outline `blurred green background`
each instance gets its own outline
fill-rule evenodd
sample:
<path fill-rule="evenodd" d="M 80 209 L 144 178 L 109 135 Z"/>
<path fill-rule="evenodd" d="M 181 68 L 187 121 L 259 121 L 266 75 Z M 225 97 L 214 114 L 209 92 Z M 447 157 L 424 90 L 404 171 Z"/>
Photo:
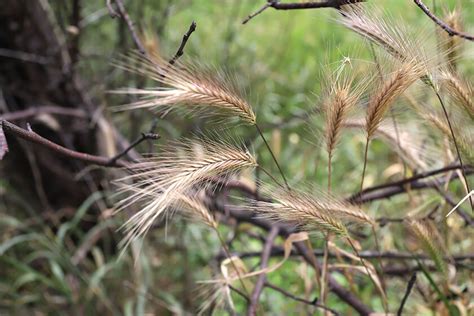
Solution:
<path fill-rule="evenodd" d="M 209 279 L 216 264 L 214 257 L 219 251 L 219 243 L 215 235 L 204 227 L 177 219 L 172 221 L 166 229 L 156 229 L 148 235 L 142 249 L 137 244 L 120 257 L 116 246 L 122 235 L 116 231 L 125 218 L 120 216 L 105 216 L 99 220 L 89 213 L 90 205 L 98 199 L 113 200 L 110 192 L 96 192 L 70 215 L 54 223 L 45 220 L 27 200 L 17 201 L 16 208 L 0 204 L 2 211 L 0 219 L 0 314 L 115 314 L 131 315 L 185 313 L 194 314 L 202 302 L 203 289 L 196 281 Z M 355 64 L 370 65 L 373 60 L 369 47 L 363 39 L 337 23 L 338 13 L 333 9 L 277 11 L 270 8 L 243 26 L 242 21 L 266 1 L 207 0 L 195 1 L 136 0 L 123 2 L 138 29 L 158 38 L 159 53 L 166 57 L 173 56 L 192 20 L 198 24 L 186 47 L 184 58 L 224 69 L 235 76 L 237 81 L 247 93 L 257 114 L 257 118 L 292 184 L 296 186 L 307 184 L 325 187 L 327 179 L 327 158 L 321 144 L 322 119 L 318 114 L 324 80 L 323 69 L 336 67 L 348 56 Z M 80 45 L 80 58 L 77 66 L 85 89 L 130 141 L 148 129 L 152 122 L 150 114 L 137 111 L 116 114 L 112 108 L 128 99 L 107 95 L 107 90 L 130 86 L 150 86 L 154 83 L 118 69 L 110 63 L 135 47 L 126 26 L 119 20 L 110 18 L 104 1 L 83 0 Z M 346 197 L 359 189 L 365 138 L 363 133 L 350 132 L 345 134 L 334 159 L 333 190 Z M 434 26 L 411 0 L 369 1 L 368 6 L 416 32 L 432 31 Z M 268 276 L 270 282 L 312 300 L 316 293 L 308 282 L 314 272 L 297 260 L 289 260 L 279 271 Z M 171 139 L 201 131 L 221 133 L 222 125 L 211 120 L 171 114 L 158 122 L 158 130 L 164 139 Z M 382 143 L 375 140 L 370 149 L 366 187 L 401 175 L 388 169 L 399 163 L 399 159 Z M 263 310 L 272 315 L 310 314 L 312 309 L 272 291 L 264 291 L 262 299 Z M 252 129 L 240 124 L 225 125 L 226 132 L 249 142 L 265 167 L 276 172 L 270 156 Z M 406 195 L 391 200 L 372 203 L 368 212 L 382 216 L 396 217 L 405 215 Z M 474 30 L 474 2 L 452 0 L 435 2 L 439 16 L 460 5 L 467 30 Z M 398 227 L 382 227 L 383 247 L 403 249 L 403 233 Z M 465 44 L 459 70 L 469 79 L 474 75 L 472 42 Z M 362 300 L 377 310 L 382 309 L 380 300 L 373 296 L 373 284 L 366 282 L 356 290 Z M 51 5 L 61 27 L 66 29 L 70 5 L 67 1 L 51 0 Z M 397 306 L 407 281 L 392 278 L 388 295 L 391 306 Z M 244 234 L 237 238 L 234 247 L 243 251 L 260 250 L 261 242 Z M 354 312 L 331 293 L 326 304 L 346 315 Z M 14 197 L 16 190 L 0 179 L 0 192 Z M 408 305 L 408 311 L 423 300 L 414 293 Z M 246 304 L 236 295 L 236 311 L 243 312 Z M 322 248 L 323 239 L 314 238 L 313 247 Z M 246 261 L 248 267 L 254 267 L 259 261 L 255 258 Z M 347 285 L 347 280 L 341 275 L 334 275 L 341 284 Z M 460 252 L 466 245 L 458 244 L 452 252 Z M 139 152 L 146 152 L 149 148 L 144 144 L 139 147 Z M 220 227 L 225 236 L 231 233 L 224 227 Z M 242 225 L 241 230 L 251 229 Z"/>

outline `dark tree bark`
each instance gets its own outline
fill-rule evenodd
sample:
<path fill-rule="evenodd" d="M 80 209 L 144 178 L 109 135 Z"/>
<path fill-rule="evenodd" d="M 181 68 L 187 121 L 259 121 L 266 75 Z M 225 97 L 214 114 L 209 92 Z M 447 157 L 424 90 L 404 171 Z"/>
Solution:
<path fill-rule="evenodd" d="M 35 0 L 4 0 L 0 12 L 0 88 L 2 93 L 0 97 L 0 118 L 3 114 L 48 105 L 52 105 L 72 109 L 81 109 L 86 113 L 85 118 L 69 117 L 65 116 L 49 118 L 58 124 L 39 122 L 31 118 L 15 121 L 19 125 L 25 128 L 28 120 L 33 130 L 52 141 L 72 149 L 93 154 L 96 152 L 95 130 L 88 124 L 87 117 L 92 116 L 95 107 L 92 102 L 81 89 L 80 80 L 74 70 L 69 48 L 73 47 L 74 54 L 78 53 L 78 44 L 72 36 L 72 47 L 59 26 L 47 1 Z M 6 178 L 14 187 L 22 188 L 21 194 L 33 203 L 37 197 L 42 204 L 47 204 L 55 209 L 68 206 L 75 206 L 90 194 L 89 186 L 96 180 L 89 178 L 87 186 L 84 180 L 78 181 L 74 180 L 74 174 L 84 166 L 80 163 L 57 155 L 41 148 L 22 146 L 16 138 L 6 136 L 11 149 L 1 163 L 2 170 L 2 178 Z"/>

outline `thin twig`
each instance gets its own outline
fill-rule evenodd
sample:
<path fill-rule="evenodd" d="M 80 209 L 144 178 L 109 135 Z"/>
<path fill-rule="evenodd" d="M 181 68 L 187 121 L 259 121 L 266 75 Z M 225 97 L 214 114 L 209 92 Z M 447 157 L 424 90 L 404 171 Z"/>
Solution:
<path fill-rule="evenodd" d="M 229 284 L 227 286 L 233 291 L 235 292 L 243 298 L 248 302 L 250 301 L 249 297 L 247 295 L 237 288 Z"/>
<path fill-rule="evenodd" d="M 406 291 L 404 296 L 402 300 L 399 308 L 397 312 L 397 316 L 401 316 L 405 304 L 410 294 L 412 289 L 415 284 L 417 275 L 416 272 L 415 272 L 410 279 L 408 283 Z"/>
<path fill-rule="evenodd" d="M 263 134 L 257 123 L 255 126 L 260 136 L 264 142 L 266 146 L 272 157 L 272 158 L 276 165 L 283 179 L 287 189 L 290 190 L 290 188 L 286 178 L 281 167 L 280 166 L 277 160 L 277 159 L 268 143 Z"/>
<path fill-rule="evenodd" d="M 245 24 L 258 15 L 270 7 L 276 10 L 289 10 L 310 9 L 329 8 L 340 9 L 341 6 L 360 2 L 364 2 L 367 0 L 338 0 L 316 1 L 303 2 L 287 3 L 283 3 L 278 0 L 267 0 L 267 3 L 264 5 L 254 13 L 249 15 L 246 19 L 243 20 L 242 24 Z"/>
<path fill-rule="evenodd" d="M 132 36 L 134 42 L 140 52 L 144 55 L 146 54 L 146 51 L 135 29 L 135 25 L 133 21 L 131 20 L 129 15 L 126 10 L 122 0 L 114 0 L 116 4 L 121 17 L 124 19 Z M 112 7 L 108 5 L 110 12 L 114 12 L 113 9 L 110 11 Z"/>
<path fill-rule="evenodd" d="M 360 256 L 359 252 L 352 241 L 351 241 L 350 237 L 346 237 L 346 239 L 354 252 L 357 256 L 365 269 L 370 280 L 371 280 L 375 287 L 377 287 L 377 283 L 376 281 L 370 272 L 370 270 L 366 264 L 364 259 Z M 386 289 L 382 288 L 382 303 L 384 310 L 387 315 L 388 312 L 388 302 L 386 296 L 385 290 Z"/>
<path fill-rule="evenodd" d="M 348 199 L 351 203 L 358 204 L 382 198 L 390 197 L 392 195 L 382 196 L 383 197 L 375 196 L 370 196 L 369 193 L 374 193 L 378 191 L 383 191 L 384 189 L 397 188 L 403 188 L 407 184 L 416 184 L 418 180 L 422 180 L 436 175 L 463 168 L 460 164 L 455 164 L 457 165 L 452 165 L 426 172 L 420 173 L 414 176 L 400 180 L 379 185 L 367 188 L 359 192 L 354 194 Z M 474 170 L 473 166 L 465 165 L 464 167 L 466 175 L 471 174 Z M 428 187 L 426 184 L 422 187 Z"/>
<path fill-rule="evenodd" d="M 188 30 L 183 36 L 181 43 L 176 53 L 173 57 L 169 62 L 170 65 L 173 65 L 184 53 L 184 49 L 191 35 L 196 29 L 196 22 L 194 21 L 193 20 Z"/>
<path fill-rule="evenodd" d="M 259 9 L 255 12 L 251 14 L 246 18 L 242 21 L 242 24 L 246 24 L 248 22 L 256 16 L 260 14 L 264 11 L 271 6 L 271 2 L 268 2 Z"/>
<path fill-rule="evenodd" d="M 307 9 L 330 8 L 334 8 L 338 9 L 344 5 L 357 3 L 361 2 L 365 2 L 367 0 L 337 0 L 317 1 L 303 2 L 287 3 L 283 3 L 278 0 L 270 0 L 272 8 L 279 10 L 290 10 Z"/>
<path fill-rule="evenodd" d="M 466 33 L 457 31 L 452 28 L 440 19 L 434 15 L 424 3 L 420 0 L 414 0 L 414 1 L 417 5 L 428 17 L 445 31 L 451 36 L 457 36 L 464 39 L 471 41 L 474 41 L 474 36 Z"/>
<path fill-rule="evenodd" d="M 128 163 L 122 160 L 118 159 L 112 165 L 110 162 L 110 158 L 99 156 L 92 155 L 85 153 L 74 151 L 57 144 L 39 135 L 31 130 L 26 130 L 15 125 L 7 121 L 2 120 L 0 126 L 3 129 L 5 133 L 10 134 L 36 144 L 38 144 L 53 151 L 58 154 L 71 158 L 82 161 L 101 166 L 110 167 L 127 167 Z"/>
<path fill-rule="evenodd" d="M 133 142 L 126 148 L 123 151 L 111 158 L 110 157 L 109 163 L 110 165 L 114 165 L 118 159 L 119 159 L 125 155 L 132 149 L 137 146 L 141 143 L 146 140 L 158 140 L 160 137 L 160 135 L 155 133 L 141 133 L 141 136 L 138 138 Z"/>
<path fill-rule="evenodd" d="M 115 10 L 113 7 L 112 2 L 112 0 L 106 0 L 106 5 L 108 9 L 109 13 L 111 17 L 112 18 L 119 17 L 119 15 Z"/>
<path fill-rule="evenodd" d="M 411 260 L 431 260 L 431 257 L 423 254 L 418 254 L 403 252 L 399 252 L 389 251 L 381 252 L 374 250 L 367 250 L 359 252 L 360 257 L 364 259 L 378 259 L 380 258 L 388 260 L 404 261 Z M 474 253 L 467 254 L 451 255 L 442 258 L 447 261 L 453 260 L 455 262 L 459 262 L 468 260 L 473 261 L 474 259 Z M 261 252 L 257 251 L 248 252 L 233 253 L 242 259 L 247 258 L 257 257 L 261 255 Z M 274 246 L 271 251 L 271 257 L 280 257 L 284 255 L 284 249 L 279 246 Z M 324 257 L 324 250 L 313 250 L 313 254 L 318 257 Z M 329 252 L 328 255 L 329 258 L 338 258 L 334 253 Z M 299 255 L 296 251 L 292 251 L 290 256 L 297 256 Z M 222 253 L 219 257 L 219 260 L 223 255 Z"/>

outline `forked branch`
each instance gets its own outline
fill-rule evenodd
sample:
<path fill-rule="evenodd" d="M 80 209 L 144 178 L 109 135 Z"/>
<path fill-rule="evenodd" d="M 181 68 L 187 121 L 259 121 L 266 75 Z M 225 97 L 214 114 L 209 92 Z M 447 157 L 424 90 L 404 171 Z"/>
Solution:
<path fill-rule="evenodd" d="M 40 145 L 60 155 L 92 164 L 105 167 L 125 167 L 129 166 L 129 163 L 119 158 L 132 148 L 131 147 L 127 148 L 126 151 L 118 156 L 111 158 L 93 155 L 72 150 L 55 143 L 41 136 L 32 130 L 30 129 L 26 130 L 5 120 L 0 121 L 0 126 L 6 134 L 9 134 L 27 141 L 33 143 Z M 145 133 L 140 138 L 140 142 L 146 139 L 156 139 L 159 137 L 157 134 Z M 132 146 L 136 146 L 137 140 Z"/>

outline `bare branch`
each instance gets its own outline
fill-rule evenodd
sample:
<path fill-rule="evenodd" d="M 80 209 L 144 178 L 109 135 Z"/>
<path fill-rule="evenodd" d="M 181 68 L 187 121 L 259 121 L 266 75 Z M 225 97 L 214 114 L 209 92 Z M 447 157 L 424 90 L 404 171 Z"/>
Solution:
<path fill-rule="evenodd" d="M 180 58 L 184 53 L 184 49 L 191 35 L 196 29 L 196 24 L 193 20 L 188 30 L 184 35 L 180 45 L 176 53 L 173 57 L 169 62 L 169 64 L 173 65 L 179 57 Z"/>
<path fill-rule="evenodd" d="M 340 9 L 340 7 L 344 5 L 357 3 L 361 2 L 365 2 L 367 0 L 337 0 L 317 1 L 303 2 L 287 3 L 283 3 L 278 0 L 267 0 L 267 3 L 254 13 L 249 15 L 246 19 L 243 20 L 242 24 L 245 24 L 258 15 L 270 7 L 277 10 L 289 10 L 310 9 L 329 8 Z"/>
<path fill-rule="evenodd" d="M 146 54 L 146 51 L 137 33 L 136 34 L 135 26 L 134 22 L 131 20 L 129 15 L 126 10 L 122 0 L 114 0 L 116 4 L 121 17 L 124 19 L 132 36 L 134 42 L 140 52 L 144 55 Z M 114 11 L 112 7 L 107 1 L 108 4 L 109 12 L 111 12 L 111 16 L 116 15 L 115 9 Z"/>
<path fill-rule="evenodd" d="M 266 274 L 262 272 L 259 276 L 255 284 L 255 286 L 250 298 L 250 303 L 248 307 L 247 314 L 248 316 L 252 316 L 256 315 L 258 306 L 259 298 L 263 289 L 266 279 Z M 273 226 L 270 231 L 266 239 L 265 245 L 261 255 L 261 261 L 260 268 L 264 269 L 267 267 L 273 245 L 275 239 L 278 235 L 279 230 L 278 226 Z"/>
<path fill-rule="evenodd" d="M 377 259 L 381 258 L 383 259 L 400 261 L 421 260 L 431 260 L 429 256 L 422 254 L 411 253 L 403 252 L 398 252 L 390 251 L 380 252 L 372 250 L 367 250 L 359 252 L 361 258 L 366 259 Z M 474 253 L 469 253 L 467 254 L 449 255 L 442 258 L 447 261 L 453 260 L 454 262 L 469 261 L 474 261 Z M 242 259 L 247 258 L 257 257 L 261 255 L 261 252 L 255 251 L 251 252 L 233 253 Z M 280 257 L 284 255 L 284 249 L 279 246 L 274 246 L 271 250 L 270 257 Z M 318 257 L 324 256 L 323 250 L 318 249 L 313 251 L 313 254 Z M 337 258 L 337 255 L 334 253 L 329 253 L 329 258 Z M 296 251 L 292 251 L 290 256 L 297 256 L 299 255 Z M 218 259 L 222 259 L 226 257 L 222 252 L 218 257 Z"/>
<path fill-rule="evenodd" d="M 26 130 L 19 127 L 7 121 L 2 120 L 0 126 L 6 134 L 10 134 L 36 144 L 38 144 L 53 151 L 58 154 L 71 158 L 93 164 L 101 166 L 110 167 L 127 167 L 128 163 L 120 159 L 115 161 L 111 163 L 109 158 L 105 157 L 92 155 L 75 151 L 69 149 L 59 145 L 39 135 L 31 130 Z"/>
<path fill-rule="evenodd" d="M 112 2 L 112 0 L 106 0 L 106 5 L 108 9 L 109 13 L 112 18 L 119 17 L 119 15 L 115 10 L 113 7 Z"/>
<path fill-rule="evenodd" d="M 445 31 L 451 36 L 457 36 L 464 39 L 471 41 L 474 41 L 474 36 L 466 33 L 457 31 L 452 28 L 440 19 L 434 15 L 424 3 L 420 0 L 414 0 L 414 1 L 417 5 L 428 17 Z"/>

